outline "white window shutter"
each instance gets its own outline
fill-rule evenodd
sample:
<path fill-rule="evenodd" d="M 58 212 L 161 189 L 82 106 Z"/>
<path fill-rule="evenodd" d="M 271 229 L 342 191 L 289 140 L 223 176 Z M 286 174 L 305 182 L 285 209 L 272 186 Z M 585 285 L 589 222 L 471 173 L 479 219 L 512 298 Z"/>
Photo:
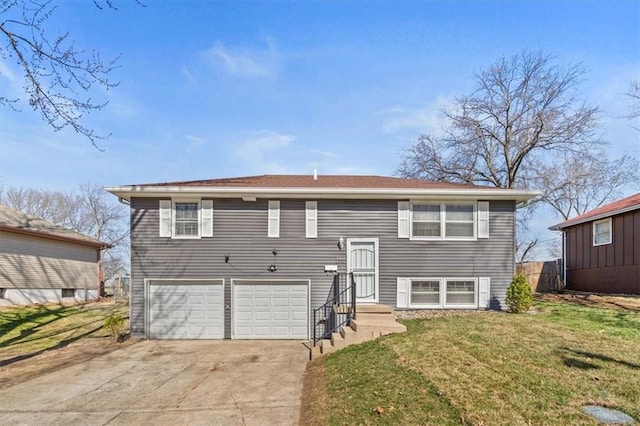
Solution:
<path fill-rule="evenodd" d="M 397 212 L 398 210 L 398 238 L 409 238 L 410 234 L 409 212 L 409 201 L 398 201 Z"/>
<path fill-rule="evenodd" d="M 478 304 L 478 308 L 490 308 L 490 277 L 480 277 L 479 279 Z"/>
<path fill-rule="evenodd" d="M 268 203 L 268 237 L 273 238 L 279 238 L 280 218 L 280 201 L 276 200 L 270 200 Z"/>
<path fill-rule="evenodd" d="M 201 237 L 213 237 L 213 200 L 201 200 Z"/>
<path fill-rule="evenodd" d="M 306 201 L 305 206 L 305 212 L 306 234 L 306 238 L 317 238 L 317 201 Z"/>
<path fill-rule="evenodd" d="M 408 308 L 409 304 L 409 296 L 410 280 L 407 278 L 397 278 L 397 295 L 396 308 Z"/>
<path fill-rule="evenodd" d="M 172 204 L 171 200 L 159 200 L 159 237 L 172 237 Z"/>
<path fill-rule="evenodd" d="M 477 206 L 478 222 L 478 238 L 489 238 L 489 202 L 485 201 L 479 201 Z"/>

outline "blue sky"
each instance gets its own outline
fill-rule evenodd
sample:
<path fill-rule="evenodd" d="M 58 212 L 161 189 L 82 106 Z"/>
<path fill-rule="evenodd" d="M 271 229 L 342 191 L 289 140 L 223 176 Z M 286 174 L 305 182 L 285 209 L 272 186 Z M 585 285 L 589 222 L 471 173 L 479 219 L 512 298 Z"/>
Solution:
<path fill-rule="evenodd" d="M 613 156 L 625 152 L 640 157 L 640 134 L 624 116 L 629 106 L 624 94 L 630 81 L 640 79 L 640 1 L 523 2 L 449 1 L 302 1 L 294 2 L 244 1 L 147 1 L 143 8 L 128 0 L 115 0 L 119 10 L 97 10 L 90 1 L 62 1 L 49 23 L 52 28 L 70 32 L 79 46 L 96 49 L 106 58 L 121 55 L 119 69 L 112 75 L 121 85 L 109 91 L 97 90 L 93 98 L 111 102 L 105 109 L 88 117 L 85 124 L 112 135 L 100 152 L 70 130 L 54 132 L 23 104 L 21 113 L 0 110 L 0 178 L 4 187 L 23 186 L 66 190 L 88 181 L 111 185 L 277 173 L 343 173 L 393 175 L 403 150 L 423 133 L 436 131 L 441 123 L 440 109 L 471 89 L 473 74 L 502 56 L 534 48 L 555 56 L 557 64 L 581 62 L 588 71 L 580 88 L 587 100 L 602 107 L 602 134 Z M 20 94 L 23 76 L 13 62 L 1 61 L 0 89 L 4 95 Z M 541 229 L 558 221 L 543 210 L 533 222 Z"/>

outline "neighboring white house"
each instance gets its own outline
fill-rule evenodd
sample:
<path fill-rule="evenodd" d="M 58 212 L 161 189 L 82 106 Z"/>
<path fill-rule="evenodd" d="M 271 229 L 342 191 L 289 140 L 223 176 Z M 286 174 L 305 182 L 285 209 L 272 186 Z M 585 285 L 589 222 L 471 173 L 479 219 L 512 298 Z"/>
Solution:
<path fill-rule="evenodd" d="M 99 297 L 101 273 L 101 250 L 108 248 L 108 244 L 76 232 L 61 227 L 39 218 L 14 210 L 0 203 L 0 306 L 68 301 L 84 301 Z"/>

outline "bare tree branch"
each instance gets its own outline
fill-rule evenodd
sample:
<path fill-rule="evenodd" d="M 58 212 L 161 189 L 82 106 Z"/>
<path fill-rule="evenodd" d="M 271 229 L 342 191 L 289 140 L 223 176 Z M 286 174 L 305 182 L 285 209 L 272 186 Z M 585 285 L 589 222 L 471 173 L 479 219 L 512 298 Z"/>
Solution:
<path fill-rule="evenodd" d="M 585 71 L 581 65 L 558 66 L 552 62 L 552 58 L 537 52 L 525 52 L 509 58 L 502 58 L 475 76 L 476 88 L 470 95 L 457 98 L 454 108 L 445 112 L 444 136 L 424 135 L 405 151 L 397 172 L 401 176 L 441 181 L 446 180 L 503 188 L 536 188 L 561 197 L 570 197 L 568 192 L 560 193 L 564 183 L 558 174 L 559 181 L 550 182 L 544 179 L 550 171 L 546 165 L 552 162 L 560 167 L 553 159 L 578 157 L 597 152 L 604 145 L 596 133 L 600 109 L 585 103 L 580 99 L 578 88 Z M 628 173 L 612 182 L 612 191 L 599 193 L 600 198 L 610 196 L 630 179 Z M 594 204 L 592 200 L 586 201 L 584 195 L 580 199 L 565 198 L 572 207 Z M 533 240 L 526 243 L 520 242 L 520 256 L 528 254 L 536 246 Z M 597 168 L 604 170 L 609 165 L 601 164 Z M 519 222 L 523 222 L 522 215 L 523 211 L 519 211 Z M 631 160 L 626 158 L 623 165 L 628 165 Z M 544 201 L 551 203 L 551 194 Z M 586 182 L 579 185 L 585 189 Z"/>
<path fill-rule="evenodd" d="M 597 150 L 592 152 L 576 154 L 572 153 L 567 153 L 554 161 L 538 165 L 539 170 L 538 187 L 545 189 L 541 200 L 550 206 L 566 220 L 573 216 L 580 215 L 623 196 L 623 189 L 634 184 L 637 186 L 640 181 L 639 165 L 637 160 L 629 155 L 625 155 L 615 160 L 610 160 L 605 152 Z"/>
<path fill-rule="evenodd" d="M 99 142 L 107 139 L 110 135 L 100 134 L 83 124 L 85 115 L 102 109 L 107 105 L 107 101 L 94 101 L 89 95 L 95 86 L 100 86 L 108 90 L 117 86 L 119 82 L 114 82 L 109 79 L 110 74 L 117 68 L 117 58 L 104 61 L 97 52 L 78 49 L 68 33 L 50 34 L 45 24 L 57 8 L 52 0 L 0 0 L 0 34 L 5 42 L 0 45 L 0 52 L 3 59 L 12 59 L 23 70 L 25 82 L 24 90 L 28 97 L 29 106 L 35 111 L 39 111 L 43 119 L 56 131 L 69 127 L 88 138 L 95 147 L 100 149 Z M 94 0 L 94 5 L 101 9 L 105 6 L 115 10 L 112 0 Z M 0 103 L 15 110 L 18 99 L 11 99 L 1 96 Z"/>
<path fill-rule="evenodd" d="M 9 188 L 0 193 L 0 202 L 22 212 L 36 216 L 66 228 L 111 244 L 112 248 L 104 252 L 103 261 L 103 267 L 107 276 L 114 275 L 119 267 L 126 266 L 128 257 L 129 249 L 128 209 L 114 200 L 102 187 L 96 184 L 83 184 L 75 191 L 62 192 L 30 188 Z"/>

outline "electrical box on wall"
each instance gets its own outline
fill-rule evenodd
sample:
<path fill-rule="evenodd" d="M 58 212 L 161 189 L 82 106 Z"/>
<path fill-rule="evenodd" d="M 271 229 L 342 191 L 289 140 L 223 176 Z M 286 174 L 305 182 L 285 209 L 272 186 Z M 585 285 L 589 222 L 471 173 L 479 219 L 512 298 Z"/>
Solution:
<path fill-rule="evenodd" d="M 324 268 L 325 273 L 337 273 L 338 267 L 337 269 L 337 265 L 325 265 Z"/>

